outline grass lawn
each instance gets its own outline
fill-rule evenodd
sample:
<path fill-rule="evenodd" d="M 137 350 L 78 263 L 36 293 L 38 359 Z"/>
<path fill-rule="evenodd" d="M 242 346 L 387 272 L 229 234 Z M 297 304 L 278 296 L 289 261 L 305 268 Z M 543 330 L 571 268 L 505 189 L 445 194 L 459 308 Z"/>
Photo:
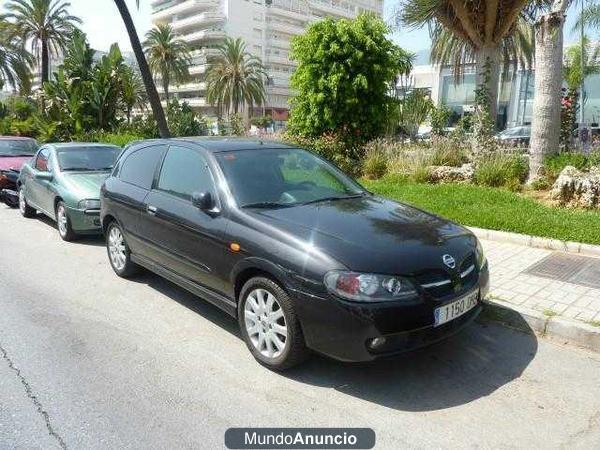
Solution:
<path fill-rule="evenodd" d="M 376 194 L 414 205 L 465 225 L 585 243 L 600 244 L 600 212 L 553 208 L 521 195 L 504 190 L 471 185 L 453 184 L 442 184 L 436 185 L 415 183 L 398 176 L 388 176 L 376 181 L 362 180 L 363 185 Z"/>

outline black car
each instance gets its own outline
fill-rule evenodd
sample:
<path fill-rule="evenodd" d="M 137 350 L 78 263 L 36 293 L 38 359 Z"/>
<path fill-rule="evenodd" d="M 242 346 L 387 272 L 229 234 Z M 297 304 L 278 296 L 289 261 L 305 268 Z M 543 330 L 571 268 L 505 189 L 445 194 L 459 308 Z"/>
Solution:
<path fill-rule="evenodd" d="M 452 335 L 478 315 L 489 284 L 487 263 L 477 238 L 461 226 L 412 207 L 374 196 L 330 163 L 305 150 L 283 144 L 246 140 L 208 139 L 192 138 L 138 142 L 125 149 L 101 191 L 101 218 L 110 262 L 117 275 L 128 278 L 141 266 L 167 278 L 212 303 L 238 319 L 244 339 L 257 360 L 270 368 L 285 369 L 301 361 L 310 349 L 342 361 L 365 361 L 421 347 Z"/>

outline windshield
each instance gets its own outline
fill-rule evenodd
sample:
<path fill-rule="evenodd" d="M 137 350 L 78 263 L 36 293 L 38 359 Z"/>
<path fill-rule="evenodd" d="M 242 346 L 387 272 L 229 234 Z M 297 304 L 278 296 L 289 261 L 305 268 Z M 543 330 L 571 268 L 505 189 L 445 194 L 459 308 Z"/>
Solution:
<path fill-rule="evenodd" d="M 26 139 L 12 140 L 0 139 L 0 156 L 33 156 L 37 150 L 38 146 L 37 142 L 34 140 L 24 140 Z"/>
<path fill-rule="evenodd" d="M 267 149 L 263 150 L 247 150 L 218 153 L 216 157 L 226 177 L 231 190 L 240 207 L 281 207 L 361 196 L 367 193 L 359 185 L 332 165 L 306 151 L 299 149 Z"/>
<path fill-rule="evenodd" d="M 61 171 L 106 171 L 111 170 L 117 157 L 121 151 L 120 147 L 108 146 L 105 147 L 95 146 L 93 147 L 74 147 L 58 150 L 57 155 L 59 166 Z"/>

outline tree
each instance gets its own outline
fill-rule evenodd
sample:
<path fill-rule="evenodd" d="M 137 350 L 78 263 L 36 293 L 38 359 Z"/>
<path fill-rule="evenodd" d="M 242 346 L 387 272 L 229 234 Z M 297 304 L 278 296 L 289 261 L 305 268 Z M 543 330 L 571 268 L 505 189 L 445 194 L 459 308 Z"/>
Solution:
<path fill-rule="evenodd" d="M 291 79 L 291 85 L 298 93 L 291 101 L 292 109 L 289 124 L 290 131 L 300 136 L 317 137 L 327 133 L 333 133 L 358 142 L 365 142 L 381 134 L 387 123 L 386 117 L 395 99 L 388 94 L 396 77 L 410 62 L 411 55 L 392 43 L 386 36 L 390 30 L 382 20 L 371 14 L 361 14 L 354 20 L 345 19 L 335 20 L 328 18 L 312 24 L 304 34 L 297 37 L 292 41 L 292 58 L 298 62 L 298 66 Z"/>
<path fill-rule="evenodd" d="M 183 82 L 189 79 L 189 67 L 191 64 L 191 59 L 190 48 L 186 42 L 176 37 L 171 26 L 167 24 L 160 24 L 146 34 L 146 40 L 143 45 L 145 53 L 150 68 L 156 79 L 160 77 L 167 102 L 169 102 L 169 86 L 172 81 L 179 83 Z"/>
<path fill-rule="evenodd" d="M 42 84 L 48 81 L 50 68 L 50 56 L 57 56 L 65 47 L 76 25 L 82 21 L 78 18 L 69 14 L 68 9 L 71 3 L 60 0 L 10 0 L 6 7 L 9 13 L 5 16 L 14 20 L 19 32 L 25 41 L 31 41 L 32 51 L 41 66 L 41 78 Z"/>
<path fill-rule="evenodd" d="M 476 85 L 486 84 L 485 88 L 489 93 L 492 100 L 490 104 L 490 113 L 493 123 L 496 119 L 499 79 L 503 55 L 511 52 L 511 43 L 506 41 L 514 32 L 522 12 L 530 0 L 400 0 L 400 9 L 398 15 L 403 23 L 412 27 L 430 26 L 437 47 L 443 46 L 435 51 L 442 55 L 453 55 L 454 63 L 458 67 L 466 61 L 475 61 Z M 485 68 L 486 64 L 492 69 L 487 77 Z"/>
<path fill-rule="evenodd" d="M 23 44 L 16 35 L 16 31 L 13 24 L 0 18 L 0 90 L 6 85 L 19 90 L 20 93 L 29 93 L 31 82 L 31 76 L 30 69 L 33 62 L 32 55 L 24 48 Z"/>
<path fill-rule="evenodd" d="M 399 122 L 401 127 L 411 140 L 414 140 L 418 134 L 419 126 L 427 120 L 434 107 L 428 92 L 422 89 L 414 89 L 400 102 L 399 111 Z"/>
<path fill-rule="evenodd" d="M 124 0 L 114 0 L 127 30 L 130 40 L 146 90 L 146 91 L 159 131 L 161 138 L 169 138 L 170 134 L 168 126 L 160 99 L 147 62 L 134 24 L 126 4 Z M 139 7 L 139 0 L 136 1 Z"/>
<path fill-rule="evenodd" d="M 600 45 L 590 42 L 589 38 L 584 36 L 583 43 L 583 58 L 582 55 L 582 44 L 577 44 L 571 45 L 565 51 L 563 75 L 569 90 L 576 90 L 580 89 L 583 79 L 596 74 L 600 74 Z M 582 61 L 583 63 L 583 71 L 582 68 Z"/>
<path fill-rule="evenodd" d="M 140 75 L 135 70 L 128 66 L 125 66 L 122 74 L 122 99 L 124 106 L 128 125 L 131 123 L 131 116 L 133 108 L 137 107 L 141 109 L 145 108 L 147 98 L 145 94 L 145 89 Z"/>
<path fill-rule="evenodd" d="M 569 0 L 553 0 L 550 10 L 540 15 L 535 24 L 536 67 L 535 72 L 535 90 L 533 107 L 534 113 L 532 121 L 530 148 L 530 166 L 529 183 L 533 182 L 538 179 L 541 174 L 545 157 L 550 154 L 558 152 L 560 144 L 561 96 L 563 53 L 563 32 L 566 10 L 569 5 Z"/>
<path fill-rule="evenodd" d="M 240 38 L 235 39 L 226 38 L 225 42 L 217 48 L 219 53 L 209 66 L 206 74 L 207 96 L 207 101 L 218 108 L 219 112 L 224 111 L 228 114 L 232 111 L 237 115 L 242 107 L 250 108 L 255 105 L 261 105 L 265 99 L 265 81 L 267 77 L 266 70 L 260 59 L 247 51 L 245 42 Z"/>

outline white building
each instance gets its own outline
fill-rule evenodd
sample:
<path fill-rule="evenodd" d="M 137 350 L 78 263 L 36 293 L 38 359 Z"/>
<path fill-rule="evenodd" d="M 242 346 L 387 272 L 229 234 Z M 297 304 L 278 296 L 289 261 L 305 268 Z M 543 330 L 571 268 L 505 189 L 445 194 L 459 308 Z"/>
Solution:
<path fill-rule="evenodd" d="M 267 99 L 263 109 L 276 120 L 287 120 L 288 102 L 290 95 L 289 80 L 295 66 L 289 58 L 290 44 L 292 37 L 302 33 L 310 22 L 326 17 L 343 18 L 352 18 L 364 11 L 370 11 L 382 15 L 383 9 L 383 0 L 155 0 L 151 3 L 153 8 L 152 19 L 154 24 L 167 23 L 193 47 L 193 66 L 189 69 L 194 81 L 180 86 L 174 86 L 170 89 L 175 96 L 208 113 L 213 111 L 206 102 L 204 76 L 208 62 L 216 53 L 214 48 L 228 36 L 234 38 L 241 37 L 246 43 L 248 51 L 261 58 L 268 71 L 267 92 Z"/>

